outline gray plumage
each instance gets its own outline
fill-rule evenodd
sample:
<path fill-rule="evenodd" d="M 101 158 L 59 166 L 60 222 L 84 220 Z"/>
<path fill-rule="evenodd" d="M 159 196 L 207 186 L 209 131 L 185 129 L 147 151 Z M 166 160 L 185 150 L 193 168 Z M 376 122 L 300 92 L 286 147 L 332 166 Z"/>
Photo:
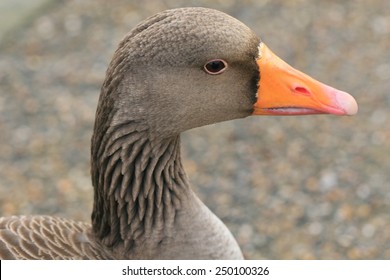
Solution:
<path fill-rule="evenodd" d="M 242 253 L 232 235 L 226 227 L 197 197 L 192 191 L 181 162 L 180 151 L 180 133 L 192 128 L 222 121 L 246 117 L 252 113 L 258 84 L 259 72 L 255 59 L 258 54 L 259 39 L 248 27 L 224 13 L 204 8 L 184 8 L 162 12 L 144 21 L 126 35 L 120 44 L 107 70 L 105 81 L 102 86 L 91 144 L 91 170 L 94 198 L 92 225 L 49 216 L 13 217 L 0 219 L 0 258 L 5 259 L 233 259 L 242 258 Z M 228 70 L 222 75 L 208 75 L 203 68 L 206 62 L 216 58 L 228 61 Z"/>

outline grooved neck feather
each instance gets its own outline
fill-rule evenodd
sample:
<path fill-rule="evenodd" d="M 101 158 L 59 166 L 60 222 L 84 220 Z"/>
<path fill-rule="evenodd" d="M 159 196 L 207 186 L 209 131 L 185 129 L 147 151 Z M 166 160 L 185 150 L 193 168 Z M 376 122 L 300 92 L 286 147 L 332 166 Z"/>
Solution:
<path fill-rule="evenodd" d="M 92 173 L 95 190 L 95 202 L 92 217 L 93 229 L 96 235 L 104 245 L 109 246 L 121 245 L 130 251 L 137 240 L 142 240 L 146 237 L 153 237 L 156 242 L 161 242 L 165 235 L 164 230 L 173 226 L 176 210 L 180 208 L 180 196 L 188 187 L 187 179 L 182 166 L 180 156 L 180 140 L 179 136 L 153 143 L 148 138 L 148 130 L 139 123 L 134 121 L 108 128 L 99 146 L 93 145 L 93 166 Z"/>

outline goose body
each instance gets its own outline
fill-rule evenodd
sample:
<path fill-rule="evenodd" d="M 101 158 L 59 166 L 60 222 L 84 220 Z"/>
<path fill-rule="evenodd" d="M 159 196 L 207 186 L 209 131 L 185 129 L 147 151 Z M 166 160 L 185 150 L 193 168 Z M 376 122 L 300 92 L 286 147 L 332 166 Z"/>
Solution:
<path fill-rule="evenodd" d="M 329 113 L 340 115 L 351 115 L 356 113 L 357 105 L 354 99 L 348 94 L 325 85 L 296 70 L 274 55 L 246 25 L 219 11 L 203 8 L 182 8 L 162 12 L 145 20 L 126 35 L 119 45 L 107 70 L 106 77 L 101 89 L 91 144 L 91 173 L 94 190 L 94 201 L 91 224 L 84 223 L 51 216 L 25 216 L 0 218 L 0 259 L 242 259 L 243 255 L 235 239 L 227 228 L 198 198 L 191 188 L 181 162 L 180 149 L 180 133 L 189 129 L 218 122 L 255 115 L 291 115 Z"/>

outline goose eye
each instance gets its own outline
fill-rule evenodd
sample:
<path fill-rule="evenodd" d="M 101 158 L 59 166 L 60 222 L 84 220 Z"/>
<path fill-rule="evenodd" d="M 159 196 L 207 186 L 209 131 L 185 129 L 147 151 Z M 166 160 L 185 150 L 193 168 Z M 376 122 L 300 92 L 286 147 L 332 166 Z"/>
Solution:
<path fill-rule="evenodd" d="M 220 74 L 225 71 L 227 67 L 227 63 L 223 60 L 219 59 L 215 59 L 206 63 L 204 66 L 205 71 L 209 74 L 214 74 L 212 75 L 219 74 Z"/>

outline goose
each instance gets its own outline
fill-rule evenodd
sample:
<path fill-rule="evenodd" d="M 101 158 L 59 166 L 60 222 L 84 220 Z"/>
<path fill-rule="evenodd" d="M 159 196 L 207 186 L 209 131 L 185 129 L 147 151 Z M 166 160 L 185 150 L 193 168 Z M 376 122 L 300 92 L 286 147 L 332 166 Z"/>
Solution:
<path fill-rule="evenodd" d="M 295 115 L 318 114 L 353 115 L 357 113 L 358 107 L 354 98 L 349 94 L 326 85 L 295 69 L 279 58 L 245 25 L 236 19 L 222 12 L 207 8 L 195 7 L 174 9 L 161 12 L 141 22 L 125 36 L 119 45 L 109 65 L 101 89 L 91 143 L 91 173 L 94 196 L 91 224 L 52 216 L 13 216 L 0 218 L 0 259 L 242 259 L 243 255 L 232 234 L 219 218 L 208 209 L 192 190 L 182 164 L 180 149 L 180 133 L 193 128 L 254 115 Z"/>

